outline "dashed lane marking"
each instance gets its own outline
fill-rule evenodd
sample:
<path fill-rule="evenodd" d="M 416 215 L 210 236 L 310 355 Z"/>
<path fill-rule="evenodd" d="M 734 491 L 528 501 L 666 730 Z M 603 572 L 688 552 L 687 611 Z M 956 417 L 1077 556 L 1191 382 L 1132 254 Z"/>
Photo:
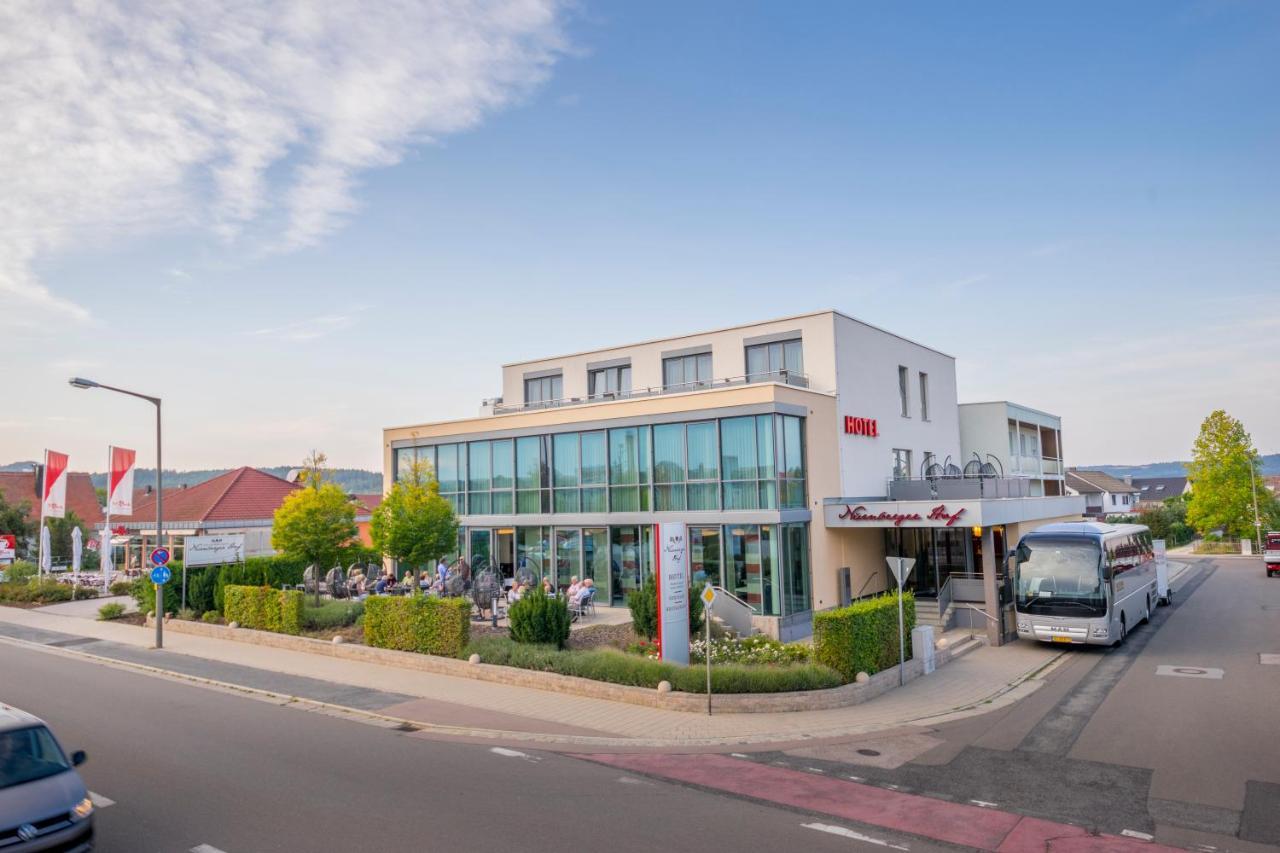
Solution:
<path fill-rule="evenodd" d="M 225 853 L 225 851 L 220 850 L 220 849 L 207 844 L 201 844 L 190 849 L 190 853 Z"/>
<path fill-rule="evenodd" d="M 825 769 L 814 767 L 805 767 L 804 769 L 809 772 L 820 774 L 824 774 L 827 772 Z"/>
<path fill-rule="evenodd" d="M 93 791 L 89 791 L 88 795 L 95 808 L 102 809 L 116 804 L 117 802 Z"/>
<path fill-rule="evenodd" d="M 1259 653 L 1259 662 L 1263 665 L 1280 665 L 1280 653 Z"/>
<path fill-rule="evenodd" d="M 999 807 L 997 803 L 974 799 L 970 799 L 969 802 L 983 808 L 994 808 Z"/>
<path fill-rule="evenodd" d="M 902 851 L 907 851 L 910 847 L 891 843 L 886 840 L 869 836 L 841 826 L 818 823 L 805 823 L 802 827 L 824 832 L 875 845 Z"/>
<path fill-rule="evenodd" d="M 1121 835 L 1128 837 L 1146 841 L 1150 841 L 1154 840 L 1154 835 L 1129 829 L 1123 829 Z"/>
<path fill-rule="evenodd" d="M 617 779 L 617 782 L 624 784 L 646 786 L 654 784 L 650 781 L 630 776 L 622 776 Z"/>
<path fill-rule="evenodd" d="M 502 747 L 491 747 L 490 752 L 503 757 L 520 758 L 526 761 L 533 762 L 537 762 L 541 759 L 520 751 Z"/>

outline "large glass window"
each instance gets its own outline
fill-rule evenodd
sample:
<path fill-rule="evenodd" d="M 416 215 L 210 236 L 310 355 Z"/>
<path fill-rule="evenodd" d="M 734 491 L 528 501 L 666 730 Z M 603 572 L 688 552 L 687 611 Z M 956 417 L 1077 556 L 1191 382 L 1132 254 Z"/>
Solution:
<path fill-rule="evenodd" d="M 924 372 L 919 372 L 919 384 L 920 406 L 921 419 L 926 422 L 929 418 L 929 379 L 928 374 Z"/>
<path fill-rule="evenodd" d="M 802 343 L 800 339 L 795 339 L 749 346 L 745 348 L 747 377 L 748 382 L 771 381 L 789 382 L 803 377 Z"/>
<path fill-rule="evenodd" d="M 896 480 L 910 479 L 912 470 L 911 462 L 912 450 L 896 448 L 892 450 L 893 458 L 893 478 Z"/>
<path fill-rule="evenodd" d="M 782 612 L 788 615 L 807 611 L 811 609 L 808 526 L 805 522 L 780 525 L 782 540 L 782 575 L 784 591 L 784 607 Z"/>
<path fill-rule="evenodd" d="M 601 603 L 610 601 L 609 589 L 610 577 L 610 548 L 607 528 L 584 528 L 582 532 L 583 557 L 582 562 L 582 579 L 590 578 L 597 589 L 596 600 Z"/>
<path fill-rule="evenodd" d="M 535 514 L 550 511 L 549 475 L 543 437 L 535 436 L 526 436 L 515 439 L 516 469 L 516 512 L 522 514 Z"/>
<path fill-rule="evenodd" d="M 631 391 L 631 365 L 623 365 L 589 371 L 588 378 L 589 396 L 594 399 L 618 396 L 628 396 Z"/>
<path fill-rule="evenodd" d="M 639 511 L 649 511 L 649 499 L 650 466 L 649 453 L 650 427 L 629 427 L 608 431 L 610 506 L 612 512 Z"/>
<path fill-rule="evenodd" d="M 550 551 L 549 528 L 534 526 L 532 527 L 517 527 L 516 532 L 516 577 L 521 583 L 539 584 L 553 563 Z"/>
<path fill-rule="evenodd" d="M 549 405 L 563 398 L 562 375 L 558 375 L 524 379 L 525 403 L 530 406 Z"/>
<path fill-rule="evenodd" d="M 720 457 L 718 447 L 717 426 L 715 420 L 686 424 L 688 493 L 687 504 L 689 510 L 719 510 L 719 469 Z"/>
<path fill-rule="evenodd" d="M 613 605 L 626 605 L 627 594 L 640 588 L 646 578 L 652 575 L 653 557 L 652 526 L 615 526 L 610 529 L 610 548 L 611 596 Z"/>
<path fill-rule="evenodd" d="M 582 569 L 580 547 L 581 532 L 574 528 L 555 528 L 555 547 L 556 573 L 554 583 L 555 587 L 558 591 L 566 589 L 570 584 L 573 577 L 581 577 Z"/>
<path fill-rule="evenodd" d="M 510 514 L 513 510 L 513 498 L 512 491 L 514 480 L 513 440 L 509 439 L 491 441 L 492 456 L 491 481 L 491 511 L 495 514 Z"/>
<path fill-rule="evenodd" d="M 663 372 L 664 390 L 686 390 L 710 386 L 712 379 L 712 359 L 710 353 L 697 354 L 667 358 L 663 360 Z"/>
<path fill-rule="evenodd" d="M 726 418 L 720 422 L 721 470 L 723 482 L 723 506 L 725 510 L 758 508 L 758 488 L 757 484 L 758 458 L 756 436 L 756 422 L 754 417 Z"/>
<path fill-rule="evenodd" d="M 709 584 L 715 586 L 723 586 L 721 544 L 721 529 L 717 526 L 688 528 L 690 551 L 690 576 L 693 584 Z"/>
<path fill-rule="evenodd" d="M 458 514 L 465 514 L 464 497 L 467 476 L 466 471 L 467 456 L 465 444 L 446 444 L 435 447 L 437 458 L 437 475 L 442 496 L 450 500 Z"/>
<path fill-rule="evenodd" d="M 401 448 L 395 450 L 394 476 L 397 481 L 405 479 L 409 476 L 413 465 L 416 460 L 416 448 Z"/>
<path fill-rule="evenodd" d="M 553 462 L 554 510 L 559 513 L 578 512 L 580 508 L 578 488 L 579 484 L 580 458 L 580 442 L 578 433 L 561 433 L 553 436 Z"/>
<path fill-rule="evenodd" d="M 654 453 L 654 493 L 655 511 L 678 511 L 686 509 L 685 494 L 685 424 L 664 424 L 653 427 Z"/>
<path fill-rule="evenodd" d="M 781 508 L 805 508 L 805 449 L 803 443 L 803 418 L 791 416 L 778 416 L 777 421 L 777 438 L 779 447 L 778 456 L 781 466 L 779 473 L 781 494 L 780 503 Z"/>

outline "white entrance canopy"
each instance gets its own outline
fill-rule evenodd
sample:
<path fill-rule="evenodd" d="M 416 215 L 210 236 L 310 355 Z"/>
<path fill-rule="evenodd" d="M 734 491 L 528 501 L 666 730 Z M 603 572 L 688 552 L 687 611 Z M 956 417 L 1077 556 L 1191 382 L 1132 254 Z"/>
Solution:
<path fill-rule="evenodd" d="M 984 527 L 1081 515 L 1085 509 L 1085 498 L 1079 495 L 1001 498 L 966 500 L 884 501 L 849 498 L 824 498 L 824 521 L 827 528 L 953 527 L 977 526 Z"/>

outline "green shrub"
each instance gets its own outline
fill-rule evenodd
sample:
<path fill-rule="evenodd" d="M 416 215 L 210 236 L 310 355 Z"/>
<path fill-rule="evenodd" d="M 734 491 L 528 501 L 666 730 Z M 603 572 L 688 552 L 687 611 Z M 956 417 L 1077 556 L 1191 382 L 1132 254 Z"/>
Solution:
<path fill-rule="evenodd" d="M 656 636 L 658 627 L 657 583 L 652 577 L 647 577 L 640 589 L 628 593 L 628 606 L 631 612 L 634 632 L 652 641 Z M 689 612 L 689 628 L 691 636 L 696 636 L 703 628 L 704 604 L 699 596 L 705 584 L 700 584 L 687 591 Z"/>
<path fill-rule="evenodd" d="M 8 582 L 22 582 L 39 575 L 39 568 L 37 564 L 19 559 L 4 569 L 4 574 Z"/>
<path fill-rule="evenodd" d="M 280 556 L 248 558 L 244 563 L 208 568 L 217 575 L 213 580 L 214 590 L 214 599 L 212 608 L 225 613 L 225 588 L 232 585 L 265 586 L 280 589 L 282 585 L 296 586 L 302 582 L 306 564 L 301 560 Z"/>
<path fill-rule="evenodd" d="M 132 595 L 135 585 L 135 580 L 124 579 L 111 582 L 109 589 L 109 593 L 114 596 Z"/>
<path fill-rule="evenodd" d="M 837 671 L 851 682 L 859 671 L 872 674 L 896 665 L 899 660 L 898 603 L 897 593 L 893 593 L 856 602 L 846 607 L 817 613 L 814 617 L 814 645 L 813 660 Z M 905 632 L 908 639 L 915 622 L 914 595 L 908 591 L 903 597 Z M 910 649 L 906 648 L 906 657 L 910 659 Z"/>
<path fill-rule="evenodd" d="M 155 612 L 155 586 L 145 574 L 133 581 L 132 595 L 137 603 L 139 610 L 145 614 Z M 181 607 L 181 585 L 170 582 L 165 585 L 164 596 L 164 611 L 169 614 L 175 614 Z"/>
<path fill-rule="evenodd" d="M 227 621 L 237 622 L 242 627 L 295 635 L 301 633 L 303 622 L 303 593 L 298 591 L 284 591 L 265 586 L 255 587 L 233 585 L 226 586 L 224 591 L 226 606 L 225 614 Z"/>
<path fill-rule="evenodd" d="M 125 609 L 123 604 L 113 602 L 102 605 L 98 611 L 98 619 L 102 621 L 107 621 L 119 618 L 124 615 Z"/>
<path fill-rule="evenodd" d="M 550 644 L 562 649 L 569 638 L 571 618 L 564 598 L 546 596 L 540 587 L 534 587 L 507 609 L 511 638 L 517 642 L 529 644 Z"/>
<path fill-rule="evenodd" d="M 364 611 L 364 602 L 335 600 L 326 601 L 319 607 L 312 607 L 308 598 L 304 608 L 303 625 L 308 630 L 321 630 L 344 627 L 354 624 Z"/>
<path fill-rule="evenodd" d="M 87 586 L 79 585 L 75 587 L 73 598 L 77 600 L 93 599 L 99 597 L 100 593 L 99 588 L 92 586 Z"/>
<path fill-rule="evenodd" d="M 520 644 L 506 638 L 491 636 L 477 639 L 469 644 L 462 655 L 478 654 L 483 663 L 556 673 L 624 685 L 654 688 L 663 680 L 670 681 L 675 690 L 692 693 L 706 693 L 705 668 L 685 667 L 605 648 L 579 651 L 561 651 L 551 644 L 541 645 Z M 770 693 L 820 689 L 838 686 L 843 682 L 838 673 L 826 667 L 814 664 L 794 664 L 785 666 L 765 665 L 727 665 L 712 667 L 712 693 Z"/>
<path fill-rule="evenodd" d="M 470 623 L 470 600 L 463 598 L 443 598 L 424 596 L 374 596 L 366 599 L 363 617 L 365 641 L 369 646 L 453 657 L 458 655 L 468 642 Z"/>
<path fill-rule="evenodd" d="M 209 610 L 202 614 L 201 619 L 203 622 L 215 624 L 221 622 L 221 616 L 216 610 Z"/>
<path fill-rule="evenodd" d="M 7 582 L 0 585 L 0 602 L 47 604 L 69 601 L 72 597 L 72 587 L 50 580 L 40 581 L 33 578 L 25 582 Z"/>

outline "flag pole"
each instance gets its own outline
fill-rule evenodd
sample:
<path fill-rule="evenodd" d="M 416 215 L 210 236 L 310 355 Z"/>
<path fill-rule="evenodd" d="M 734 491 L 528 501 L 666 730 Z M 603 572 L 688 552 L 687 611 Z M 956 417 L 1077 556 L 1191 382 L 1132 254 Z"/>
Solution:
<path fill-rule="evenodd" d="M 42 476 L 38 477 L 40 489 L 40 521 L 36 536 L 37 546 L 37 560 L 39 581 L 44 582 L 43 570 L 44 557 L 43 538 L 45 499 L 46 495 L 48 472 L 48 452 L 47 447 L 44 452 L 44 463 L 42 469 Z"/>

